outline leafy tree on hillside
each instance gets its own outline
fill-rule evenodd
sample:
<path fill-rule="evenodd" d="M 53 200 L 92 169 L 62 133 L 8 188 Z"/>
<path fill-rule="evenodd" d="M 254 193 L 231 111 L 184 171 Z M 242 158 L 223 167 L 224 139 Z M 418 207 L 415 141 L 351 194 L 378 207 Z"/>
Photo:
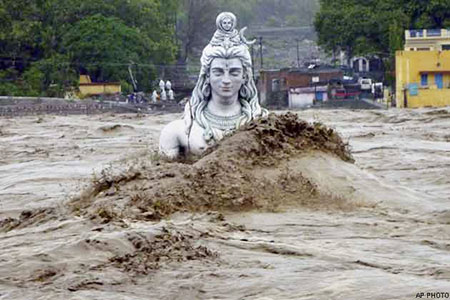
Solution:
<path fill-rule="evenodd" d="M 198 65 L 197 57 L 215 30 L 215 16 L 223 10 L 231 11 L 237 15 L 239 23 L 238 27 L 263 25 L 272 15 L 279 26 L 292 25 L 299 26 L 311 24 L 311 19 L 317 8 L 318 0 L 122 0 L 0 0 L 0 94 L 21 95 L 63 95 L 63 91 L 77 82 L 79 72 L 86 72 L 96 80 L 129 82 L 127 66 L 130 60 L 136 63 L 134 70 L 138 79 L 140 89 L 147 89 L 151 81 L 155 78 L 153 70 L 162 66 L 173 64 L 176 58 L 183 63 L 193 57 Z"/>
<path fill-rule="evenodd" d="M 137 29 L 125 25 L 120 19 L 113 17 L 105 17 L 101 15 L 95 15 L 86 18 L 73 25 L 67 33 L 63 35 L 63 49 L 69 56 L 71 61 L 77 68 L 80 73 L 89 74 L 94 81 L 118 81 L 128 76 L 127 64 L 131 61 L 138 63 L 150 63 L 152 48 L 156 47 L 148 37 L 139 33 Z"/>
<path fill-rule="evenodd" d="M 392 80 L 391 76 L 394 66 L 395 51 L 403 49 L 404 35 L 404 29 L 417 29 L 444 28 L 450 25 L 450 1 L 438 0 L 345 0 L 338 1 L 331 0 L 320 0 L 320 9 L 315 18 L 314 24 L 318 35 L 318 43 L 323 49 L 335 54 L 339 51 L 345 51 L 349 57 L 360 55 L 377 55 L 382 59 L 388 76 L 388 81 Z"/>
<path fill-rule="evenodd" d="M 141 65 L 138 71 L 139 83 L 144 84 L 139 88 L 149 88 L 149 83 L 154 78 L 153 65 L 173 63 L 177 50 L 175 35 L 175 12 L 180 0 L 2 0 L 0 6 L 0 93 L 22 95 L 62 95 L 65 88 L 76 82 L 78 72 L 87 71 L 95 79 L 106 81 L 128 81 L 127 65 L 131 59 Z"/>
<path fill-rule="evenodd" d="M 200 1 L 196 0 L 183 0 L 178 13 L 177 35 L 181 44 L 179 56 L 179 63 L 186 63 L 191 55 L 194 53 L 199 53 L 201 50 L 209 40 L 215 29 L 215 19 L 218 12 L 218 8 L 216 0 L 204 0 Z"/>
<path fill-rule="evenodd" d="M 404 30 L 410 28 L 442 28 L 450 25 L 450 1 L 434 0 L 345 0 L 338 1 L 332 0 L 320 0 L 320 9 L 315 18 L 314 24 L 317 32 L 319 45 L 330 52 L 335 52 L 339 50 L 344 50 L 350 55 L 366 55 L 375 54 L 385 57 L 392 57 L 396 50 L 402 49 Z"/>

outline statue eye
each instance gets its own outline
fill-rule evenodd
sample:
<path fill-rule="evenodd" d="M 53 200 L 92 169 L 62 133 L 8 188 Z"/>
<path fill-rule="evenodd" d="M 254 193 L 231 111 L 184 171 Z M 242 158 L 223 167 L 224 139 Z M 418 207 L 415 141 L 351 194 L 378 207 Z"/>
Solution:
<path fill-rule="evenodd" d="M 225 72 L 221 69 L 216 69 L 216 68 L 212 70 L 212 74 L 216 76 L 219 76 L 223 74 Z"/>
<path fill-rule="evenodd" d="M 241 69 L 239 69 L 235 68 L 237 69 L 232 69 L 230 72 L 231 75 L 234 76 L 240 76 L 242 72 Z"/>

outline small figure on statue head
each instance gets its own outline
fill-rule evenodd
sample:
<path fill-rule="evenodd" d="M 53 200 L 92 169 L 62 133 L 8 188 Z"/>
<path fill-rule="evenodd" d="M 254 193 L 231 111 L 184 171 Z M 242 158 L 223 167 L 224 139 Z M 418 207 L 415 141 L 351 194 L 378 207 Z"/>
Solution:
<path fill-rule="evenodd" d="M 236 19 L 235 15 L 229 12 L 221 12 L 216 19 L 216 23 L 217 29 L 214 34 L 210 42 L 211 46 L 224 46 L 228 48 L 234 45 L 238 45 L 240 43 L 240 39 L 239 32 L 235 29 L 236 25 Z"/>

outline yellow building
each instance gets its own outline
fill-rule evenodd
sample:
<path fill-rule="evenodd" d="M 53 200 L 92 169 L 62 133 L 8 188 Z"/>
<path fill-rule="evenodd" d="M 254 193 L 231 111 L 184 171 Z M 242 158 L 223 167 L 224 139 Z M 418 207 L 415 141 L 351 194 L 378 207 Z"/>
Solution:
<path fill-rule="evenodd" d="M 88 75 L 80 75 L 79 90 L 79 96 L 82 98 L 87 96 L 91 96 L 105 94 L 113 94 L 121 92 L 121 84 L 117 82 L 93 83 Z"/>
<path fill-rule="evenodd" d="M 81 84 L 92 83 L 91 79 L 89 75 L 80 75 L 79 82 Z"/>
<path fill-rule="evenodd" d="M 438 107 L 450 105 L 450 30 L 442 29 L 436 30 L 405 30 L 405 46 L 403 51 L 396 51 L 396 101 L 397 107 Z"/>

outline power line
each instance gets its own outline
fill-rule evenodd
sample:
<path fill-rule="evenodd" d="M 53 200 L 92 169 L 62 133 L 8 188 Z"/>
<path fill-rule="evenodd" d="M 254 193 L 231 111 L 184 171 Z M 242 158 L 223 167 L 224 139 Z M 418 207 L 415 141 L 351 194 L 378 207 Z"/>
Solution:
<path fill-rule="evenodd" d="M 79 67 L 96 66 L 113 66 L 120 67 L 129 65 L 129 62 L 87 62 L 60 62 L 55 62 L 47 61 L 41 63 L 56 66 L 75 66 Z M 178 69 L 183 68 L 191 68 L 200 69 L 201 65 L 199 64 L 179 65 L 181 64 L 153 64 L 137 63 L 132 64 L 135 66 L 147 68 L 161 67 L 168 68 Z M 11 59 L 1 59 L 0 57 L 0 61 L 18 62 L 17 60 Z"/>

